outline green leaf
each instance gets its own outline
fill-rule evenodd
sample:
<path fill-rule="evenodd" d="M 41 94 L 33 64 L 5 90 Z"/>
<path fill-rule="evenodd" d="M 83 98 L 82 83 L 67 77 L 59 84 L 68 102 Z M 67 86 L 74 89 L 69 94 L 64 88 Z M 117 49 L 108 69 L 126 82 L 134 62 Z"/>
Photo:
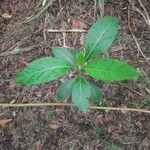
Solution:
<path fill-rule="evenodd" d="M 72 53 L 72 54 L 76 63 L 76 65 L 80 65 L 84 63 L 85 61 L 85 57 L 81 49 L 76 49 L 70 52 Z"/>
<path fill-rule="evenodd" d="M 97 102 L 96 103 L 101 101 L 102 97 L 102 90 L 94 84 L 90 82 L 89 82 L 91 90 L 91 94 L 90 98 L 93 102 Z"/>
<path fill-rule="evenodd" d="M 84 54 L 80 51 L 77 59 L 77 64 L 81 65 L 84 64 L 85 60 L 85 58 Z"/>
<path fill-rule="evenodd" d="M 73 67 L 75 65 L 75 61 L 73 56 L 70 51 L 69 52 L 67 48 L 59 47 L 53 47 L 52 50 L 54 54 L 55 57 L 60 59 L 72 65 Z"/>
<path fill-rule="evenodd" d="M 92 26 L 87 34 L 85 45 L 86 60 L 87 60 L 92 57 L 96 55 L 97 54 L 104 53 L 111 45 L 116 36 L 118 28 L 118 25 L 116 17 L 108 16 L 99 20 L 95 23 Z"/>
<path fill-rule="evenodd" d="M 75 81 L 75 79 L 72 79 L 68 80 L 61 84 L 58 89 L 56 93 L 57 93 L 57 100 L 59 101 L 63 101 L 69 97 L 71 96 L 72 89 Z"/>
<path fill-rule="evenodd" d="M 15 81 L 21 84 L 36 84 L 45 83 L 56 79 L 60 77 L 65 74 L 65 73 L 71 69 L 71 66 L 65 62 L 61 60 L 55 59 L 56 58 L 44 57 L 46 58 L 41 58 L 36 60 L 31 63 L 26 67 L 19 72 L 15 77 Z"/>
<path fill-rule="evenodd" d="M 87 81 L 80 77 L 75 80 L 72 92 L 72 98 L 73 104 L 79 108 L 79 110 L 84 111 L 82 112 L 86 112 L 89 107 L 88 98 L 90 98 L 91 92 L 90 86 L 89 85 Z"/>
<path fill-rule="evenodd" d="M 139 76 L 139 73 L 134 69 L 128 65 L 123 62 L 120 61 L 116 59 L 106 58 L 102 58 L 104 59 L 97 60 L 89 64 L 84 68 L 86 73 L 93 77 L 94 78 L 103 80 L 108 81 L 114 81 L 130 79 L 134 78 Z"/>
<path fill-rule="evenodd" d="M 75 62 L 77 62 L 78 57 L 81 50 L 79 49 L 75 49 L 71 51 L 72 56 L 73 55 Z"/>

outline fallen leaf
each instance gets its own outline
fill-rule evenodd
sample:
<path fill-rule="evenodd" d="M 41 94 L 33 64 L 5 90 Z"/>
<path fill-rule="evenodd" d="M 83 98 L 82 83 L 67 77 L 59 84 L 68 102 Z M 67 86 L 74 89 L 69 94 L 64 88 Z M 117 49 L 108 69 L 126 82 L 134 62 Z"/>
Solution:
<path fill-rule="evenodd" d="M 124 115 L 128 113 L 128 111 L 126 110 L 121 110 L 121 111 Z M 123 106 L 121 107 L 126 109 L 128 107 L 125 105 L 121 105 Z"/>
<path fill-rule="evenodd" d="M 81 33 L 80 40 L 80 44 L 83 45 L 84 45 L 85 41 L 86 34 L 85 33 Z"/>
<path fill-rule="evenodd" d="M 4 19 L 10 19 L 12 16 L 12 14 L 4 13 L 1 15 Z"/>
<path fill-rule="evenodd" d="M 71 24 L 72 28 L 79 29 L 87 29 L 88 28 L 88 24 L 81 20 L 82 19 L 73 18 L 74 17 L 70 18 L 69 17 L 68 22 Z"/>
<path fill-rule="evenodd" d="M 40 141 L 38 141 L 34 143 L 33 146 L 33 150 L 42 150 L 43 148 L 43 146 Z"/>
<path fill-rule="evenodd" d="M 68 23 L 70 23 L 73 29 L 87 29 L 88 28 L 88 24 L 81 20 L 82 19 L 73 18 L 74 17 L 68 19 Z M 78 37 L 78 33 L 77 32 L 73 32 L 72 34 L 73 42 L 73 46 L 75 46 L 77 42 Z"/>
<path fill-rule="evenodd" d="M 60 126 L 60 124 L 56 123 L 50 123 L 48 126 L 52 129 L 58 129 Z"/>
<path fill-rule="evenodd" d="M 114 52 L 119 51 L 124 49 L 125 48 L 121 45 L 116 45 L 118 46 L 114 46 L 110 49 Z"/>
<path fill-rule="evenodd" d="M 135 125 L 140 128 L 142 128 L 142 123 L 139 121 L 137 121 L 136 123 L 135 121 Z"/>
<path fill-rule="evenodd" d="M 0 122 L 0 126 L 2 126 L 2 127 L 12 122 L 13 119 L 1 119 Z"/>
<path fill-rule="evenodd" d="M 96 122 L 102 125 L 104 125 L 108 123 L 111 119 L 107 116 L 105 116 L 101 114 L 102 115 L 98 115 L 96 118 Z"/>

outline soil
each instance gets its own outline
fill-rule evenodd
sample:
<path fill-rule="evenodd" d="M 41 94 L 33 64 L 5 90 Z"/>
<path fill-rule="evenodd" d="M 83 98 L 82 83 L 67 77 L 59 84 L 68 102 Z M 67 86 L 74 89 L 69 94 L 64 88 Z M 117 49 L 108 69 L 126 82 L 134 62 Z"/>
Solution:
<path fill-rule="evenodd" d="M 27 103 L 50 102 L 54 102 L 56 90 L 62 79 L 41 85 L 33 86 L 24 86 L 14 83 L 14 75 L 22 68 L 30 62 L 38 58 L 46 56 L 52 56 L 51 48 L 55 46 L 66 46 L 72 48 L 83 48 L 85 33 L 81 33 L 77 34 L 73 33 L 50 33 L 46 31 L 49 29 L 71 29 L 75 27 L 82 29 L 88 29 L 93 23 L 97 19 L 103 16 L 111 15 L 117 17 L 120 25 L 118 35 L 116 40 L 105 56 L 122 60 L 128 63 L 140 71 L 141 75 L 139 79 L 120 82 L 107 82 L 93 81 L 103 89 L 103 99 L 97 106 L 128 107 L 145 109 L 150 110 L 150 67 L 148 58 L 150 58 L 150 27 L 145 21 L 143 17 L 129 4 L 128 0 L 118 0 L 114 1 L 105 0 L 104 5 L 98 5 L 94 16 L 94 0 L 53 0 L 52 4 L 41 15 L 37 15 L 41 11 L 43 0 L 1 0 L 0 3 L 0 103 Z M 0 107 L 0 122 L 4 122 L 0 126 L 0 149 L 3 150 L 150 150 L 150 115 L 145 113 L 136 112 L 92 110 L 85 114 L 80 112 L 76 108 L 64 107 L 52 107 L 8 108 Z M 141 55 L 129 29 L 129 25 L 138 42 L 139 45 L 145 57 Z M 145 13 L 138 1 L 132 0 L 132 4 L 138 8 L 145 17 Z M 150 3 L 148 0 L 141 1 L 149 13 Z M 50 2 L 46 0 L 47 4 Z"/>

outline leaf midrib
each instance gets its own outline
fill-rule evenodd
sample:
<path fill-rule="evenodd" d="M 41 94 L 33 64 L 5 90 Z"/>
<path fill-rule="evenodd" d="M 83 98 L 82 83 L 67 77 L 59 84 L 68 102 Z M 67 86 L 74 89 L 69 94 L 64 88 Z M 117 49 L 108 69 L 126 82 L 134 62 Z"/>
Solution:
<path fill-rule="evenodd" d="M 42 69 L 39 69 L 44 67 L 40 67 L 39 66 L 38 71 L 36 71 L 36 73 L 41 72 L 44 72 L 56 69 L 59 69 L 64 68 L 62 69 L 72 68 L 69 66 L 61 66 L 57 67 L 53 67 L 48 69 L 43 69 L 43 71 L 40 70 Z"/>
<path fill-rule="evenodd" d="M 82 93 L 81 82 L 81 77 L 80 80 L 80 93 L 82 99 Z"/>

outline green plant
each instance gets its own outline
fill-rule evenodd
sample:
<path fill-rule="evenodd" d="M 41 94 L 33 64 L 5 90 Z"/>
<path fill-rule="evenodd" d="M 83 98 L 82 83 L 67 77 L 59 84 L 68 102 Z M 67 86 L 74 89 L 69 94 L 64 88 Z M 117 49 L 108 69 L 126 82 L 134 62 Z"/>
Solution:
<path fill-rule="evenodd" d="M 75 71 L 77 74 L 75 77 L 68 80 L 61 84 L 56 93 L 57 95 L 57 100 L 61 102 L 70 97 L 72 97 L 72 101 L 74 105 L 78 107 L 83 112 L 87 111 L 89 107 L 89 103 L 88 100 L 92 100 L 95 102 L 101 101 L 101 89 L 92 83 L 88 81 L 84 78 L 84 75 L 88 75 L 96 79 L 107 81 L 117 81 L 135 78 L 140 74 L 134 69 L 128 65 L 116 59 L 108 58 L 94 59 L 92 58 L 98 54 L 105 53 L 108 48 L 110 47 L 116 36 L 118 28 L 118 23 L 115 17 L 108 16 L 101 19 L 94 23 L 90 29 L 87 34 L 87 38 L 86 38 L 84 50 L 77 49 L 71 51 L 65 48 L 57 47 L 52 48 L 53 53 L 55 57 L 46 57 L 35 60 L 22 70 L 15 76 L 15 81 L 21 84 L 39 84 L 48 82 L 57 79 L 63 75 L 67 72 L 71 70 Z"/>

